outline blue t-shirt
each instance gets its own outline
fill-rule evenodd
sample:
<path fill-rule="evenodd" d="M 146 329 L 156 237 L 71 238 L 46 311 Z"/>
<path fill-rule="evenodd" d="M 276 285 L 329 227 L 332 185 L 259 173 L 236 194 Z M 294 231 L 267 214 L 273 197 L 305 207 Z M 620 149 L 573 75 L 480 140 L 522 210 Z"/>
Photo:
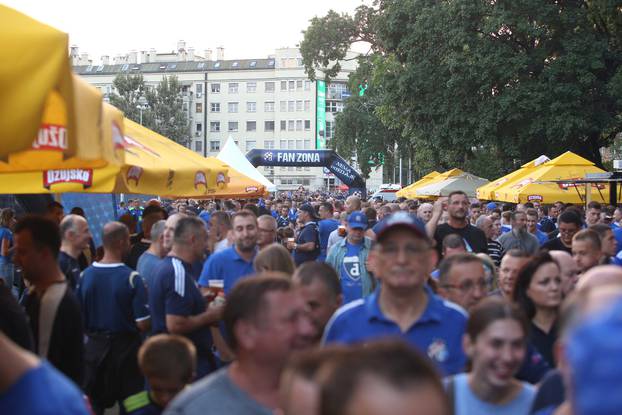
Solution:
<path fill-rule="evenodd" d="M 354 245 L 346 241 L 346 252 L 339 270 L 343 299 L 344 304 L 363 298 L 362 291 L 361 268 L 366 265 L 359 262 L 359 253 L 363 245 L 362 244 Z"/>
<path fill-rule="evenodd" d="M 199 213 L 198 217 L 204 221 L 205 222 L 208 226 L 211 218 L 211 214 L 209 211 L 205 210 L 204 210 Z"/>
<path fill-rule="evenodd" d="M 463 373 L 453 377 L 454 391 L 454 401 L 455 415 L 469 415 L 473 414 L 484 415 L 524 415 L 529 414 L 536 391 L 534 386 L 524 383 L 522 389 L 518 395 L 511 401 L 502 405 L 489 403 L 481 400 L 472 392 L 468 382 L 468 375 Z M 449 381 L 445 380 L 445 384 L 448 385 Z"/>
<path fill-rule="evenodd" d="M 161 258 L 147 251 L 145 251 L 139 258 L 137 264 L 137 271 L 140 275 L 144 279 L 148 289 L 150 289 L 153 281 L 154 275 L 161 260 Z"/>
<path fill-rule="evenodd" d="M 0 414 L 22 415 L 48 415 L 64 414 L 71 415 L 89 415 L 90 413 L 82 393 L 77 386 L 44 360 L 40 365 L 28 371 L 6 391 L 0 395 Z"/>
<path fill-rule="evenodd" d="M 466 312 L 456 304 L 446 301 L 435 295 L 429 287 L 424 288 L 429 300 L 427 306 L 419 320 L 404 333 L 396 323 L 384 316 L 379 305 L 380 286 L 376 291 L 366 298 L 352 302 L 341 307 L 333 316 L 326 326 L 322 344 L 341 343 L 350 344 L 388 337 L 401 337 L 429 357 L 432 362 L 446 375 L 463 372 L 466 361 L 466 357 L 462 348 L 462 337 L 465 331 L 467 316 Z"/>
<path fill-rule="evenodd" d="M 309 261 L 313 261 L 317 259 L 319 255 L 320 251 L 319 246 L 319 237 L 317 228 L 317 224 L 314 222 L 307 222 L 300 232 L 295 242 L 300 245 L 310 242 L 316 242 L 316 248 L 311 251 L 304 251 L 294 250 L 293 256 L 295 264 L 298 266 L 303 263 Z"/>
<path fill-rule="evenodd" d="M 295 223 L 298 217 L 297 209 L 290 208 L 288 214 L 288 218 L 290 222 Z"/>
<path fill-rule="evenodd" d="M 2 240 L 6 239 L 8 242 L 9 249 L 13 244 L 13 235 L 10 229 L 9 229 L 5 227 L 0 227 L 0 246 L 1 248 Z M 11 261 L 10 255 L 8 256 L 3 256 L 0 251 L 0 264 L 4 264 L 12 262 Z"/>
<path fill-rule="evenodd" d="M 622 251 L 622 228 L 618 228 L 613 230 L 613 233 L 617 243 L 617 251 L 618 253 Z"/>
<path fill-rule="evenodd" d="M 339 227 L 339 221 L 332 219 L 324 219 L 319 221 L 318 225 L 319 229 L 320 247 L 320 254 L 317 260 L 323 262 L 324 262 L 327 256 L 327 252 L 328 240 L 331 233 Z"/>
<path fill-rule="evenodd" d="M 227 295 L 238 280 L 243 277 L 249 276 L 255 273 L 253 266 L 253 260 L 256 254 L 255 252 L 252 259 L 248 262 L 243 259 L 238 253 L 234 245 L 233 246 L 211 255 L 205 263 L 198 282 L 201 287 L 208 287 L 210 279 L 224 280 L 224 291 Z"/>
<path fill-rule="evenodd" d="M 547 242 L 548 242 L 549 239 L 547 234 L 537 229 L 534 235 L 538 239 L 540 246 L 541 246 Z"/>
<path fill-rule="evenodd" d="M 78 259 L 72 257 L 66 253 L 60 250 L 58 257 L 58 263 L 61 270 L 64 275 L 69 283 L 70 288 L 75 291 L 77 285 L 80 278 L 81 271 L 80 266 Z"/>
<path fill-rule="evenodd" d="M 147 301 L 147 293 L 143 279 L 130 268 L 123 264 L 104 264 L 95 262 L 84 271 L 78 286 L 78 296 L 83 312 L 85 329 L 87 333 L 92 332 L 108 332 L 113 333 L 138 332 L 135 322 L 146 319 L 150 317 Z"/>
<path fill-rule="evenodd" d="M 176 257 L 168 256 L 160 261 L 158 270 L 154 276 L 149 293 L 149 305 L 152 316 L 152 334 L 167 333 L 166 315 L 191 316 L 203 313 L 206 309 L 206 303 L 200 292 L 192 275 L 192 266 Z M 202 327 L 184 335 L 193 342 L 197 350 L 197 355 L 204 357 L 210 355 L 212 342 L 211 335 L 208 327 Z"/>

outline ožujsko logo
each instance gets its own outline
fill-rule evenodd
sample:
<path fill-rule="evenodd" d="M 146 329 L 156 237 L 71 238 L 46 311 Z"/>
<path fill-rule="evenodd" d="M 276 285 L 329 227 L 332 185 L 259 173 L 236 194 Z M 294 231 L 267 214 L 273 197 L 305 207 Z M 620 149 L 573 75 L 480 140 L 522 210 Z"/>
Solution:
<path fill-rule="evenodd" d="M 251 193 L 256 192 L 259 190 L 258 187 L 254 186 L 249 186 L 245 188 L 245 190 L 247 193 Z"/>
<path fill-rule="evenodd" d="M 93 169 L 62 169 L 60 170 L 47 170 L 43 172 L 43 187 L 49 190 L 52 185 L 62 183 L 77 183 L 82 185 L 84 190 L 92 186 L 93 178 Z"/>
<path fill-rule="evenodd" d="M 68 149 L 67 132 L 67 128 L 61 125 L 43 124 L 39 130 L 37 136 L 32 145 L 32 149 L 37 150 L 45 150 L 64 151 Z"/>
<path fill-rule="evenodd" d="M 195 173 L 194 182 L 194 188 L 198 190 L 199 185 L 204 185 L 206 191 L 207 189 L 207 181 L 206 174 L 202 171 L 198 171 Z"/>
<path fill-rule="evenodd" d="M 140 167 L 136 166 L 132 166 L 127 170 L 126 177 L 126 181 L 129 185 L 130 181 L 134 181 L 134 186 L 138 186 L 141 177 L 143 173 L 143 169 Z"/>

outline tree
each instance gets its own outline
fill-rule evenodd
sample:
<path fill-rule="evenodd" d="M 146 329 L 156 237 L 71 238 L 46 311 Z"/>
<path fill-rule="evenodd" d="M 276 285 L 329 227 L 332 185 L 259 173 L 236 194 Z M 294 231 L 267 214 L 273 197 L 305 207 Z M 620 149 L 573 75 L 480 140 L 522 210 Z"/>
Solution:
<path fill-rule="evenodd" d="M 146 89 L 143 77 L 141 74 L 118 74 L 113 81 L 114 91 L 110 96 L 110 103 L 123 112 L 125 117 L 139 123 L 140 116 L 139 101 L 140 97 L 145 97 Z"/>
<path fill-rule="evenodd" d="M 529 0 L 496 1 L 480 0 L 377 0 L 373 7 L 361 6 L 353 17 L 331 13 L 312 21 L 301 47 L 307 73 L 313 77 L 317 68 L 330 78 L 351 43 L 363 39 L 370 42 L 373 53 L 364 58 L 370 67 L 369 86 L 380 91 L 375 111 L 384 125 L 401 132 L 399 142 L 414 149 L 415 159 L 421 152 L 438 167 L 472 167 L 492 178 L 514 168 L 514 161 L 524 162 L 543 154 L 554 156 L 571 149 L 601 165 L 600 148 L 609 145 L 620 130 L 622 97 L 621 13 L 616 2 L 608 0 L 577 1 Z M 347 30 L 335 30 L 339 22 L 345 22 Z"/>
<path fill-rule="evenodd" d="M 148 127 L 162 135 L 184 146 L 188 146 L 190 142 L 190 128 L 188 120 L 183 108 L 182 88 L 176 76 L 164 76 L 162 80 L 154 90 L 148 90 L 146 96 L 148 104 L 150 109 L 145 120 Z"/>

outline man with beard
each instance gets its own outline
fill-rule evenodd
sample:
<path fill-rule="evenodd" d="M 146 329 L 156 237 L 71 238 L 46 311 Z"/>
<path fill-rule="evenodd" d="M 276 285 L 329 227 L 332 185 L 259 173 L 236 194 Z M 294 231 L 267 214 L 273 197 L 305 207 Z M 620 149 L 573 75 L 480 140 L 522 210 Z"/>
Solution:
<path fill-rule="evenodd" d="M 232 215 L 232 229 L 234 240 L 235 241 L 233 246 L 211 255 L 205 264 L 202 271 L 198 282 L 203 293 L 206 294 L 210 292 L 210 280 L 215 280 L 222 281 L 224 289 L 224 293 L 228 294 L 238 280 L 243 277 L 254 274 L 253 263 L 254 258 L 258 250 L 257 243 L 258 234 L 257 225 L 257 217 L 251 212 L 246 210 L 242 210 Z"/>
<path fill-rule="evenodd" d="M 437 226 L 434 236 L 436 243 L 437 250 L 441 249 L 443 239 L 450 234 L 459 234 L 464 240 L 467 247 L 467 251 L 477 253 L 487 253 L 488 244 L 484 232 L 469 223 L 467 216 L 468 210 L 470 206 L 468 196 L 463 191 L 454 191 L 449 194 L 447 209 L 449 216 L 447 222 Z"/>
<path fill-rule="evenodd" d="M 511 220 L 512 230 L 501 235 L 498 240 L 505 252 L 511 249 L 518 249 L 532 255 L 536 253 L 540 246 L 539 239 L 527 231 L 526 217 L 526 213 L 522 211 L 515 211 L 511 213 Z"/>

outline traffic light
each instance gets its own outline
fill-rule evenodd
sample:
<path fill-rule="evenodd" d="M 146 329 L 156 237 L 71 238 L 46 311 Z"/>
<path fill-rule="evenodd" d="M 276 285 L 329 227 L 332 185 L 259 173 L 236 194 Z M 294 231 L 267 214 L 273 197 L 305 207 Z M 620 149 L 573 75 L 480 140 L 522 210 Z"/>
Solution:
<path fill-rule="evenodd" d="M 366 78 L 361 85 L 360 83 L 358 86 L 359 88 L 359 96 L 364 96 L 365 92 L 368 87 L 368 83 Z"/>

